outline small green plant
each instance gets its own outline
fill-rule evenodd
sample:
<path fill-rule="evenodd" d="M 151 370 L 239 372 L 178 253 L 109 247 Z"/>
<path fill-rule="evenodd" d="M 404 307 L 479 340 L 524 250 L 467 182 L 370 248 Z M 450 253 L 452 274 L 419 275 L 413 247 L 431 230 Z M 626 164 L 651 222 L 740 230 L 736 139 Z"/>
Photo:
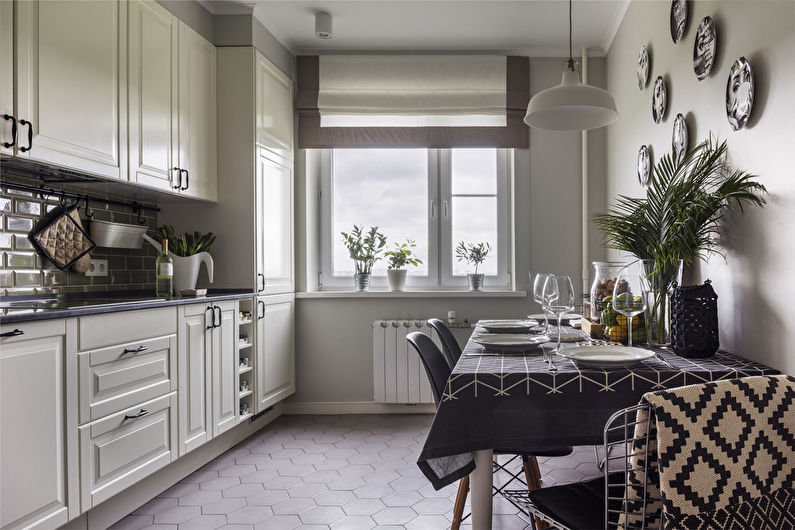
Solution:
<path fill-rule="evenodd" d="M 345 247 L 348 249 L 350 258 L 354 260 L 356 269 L 356 274 L 370 274 L 374 263 L 381 259 L 380 256 L 386 244 L 386 237 L 378 231 L 378 226 L 371 227 L 368 232 L 364 232 L 362 227 L 355 225 L 350 233 L 342 232 L 341 233 Z"/>
<path fill-rule="evenodd" d="M 169 249 L 175 256 L 186 257 L 202 252 L 208 252 L 216 237 L 212 232 L 204 234 L 197 231 L 192 234 L 186 233 L 179 236 L 175 234 L 173 226 L 169 225 L 163 225 L 157 229 L 157 237 L 160 242 L 167 238 L 169 245 Z"/>
<path fill-rule="evenodd" d="M 388 250 L 384 253 L 389 262 L 388 269 L 400 269 L 406 265 L 418 266 L 423 262 L 417 258 L 412 249 L 416 247 L 416 243 L 413 239 L 408 239 L 402 244 L 395 243 L 395 249 Z"/>
<path fill-rule="evenodd" d="M 472 243 L 466 245 L 464 241 L 460 241 L 456 248 L 456 257 L 459 262 L 464 261 L 470 264 L 474 265 L 474 274 L 478 274 L 478 267 L 485 261 L 492 249 L 488 242 Z"/>

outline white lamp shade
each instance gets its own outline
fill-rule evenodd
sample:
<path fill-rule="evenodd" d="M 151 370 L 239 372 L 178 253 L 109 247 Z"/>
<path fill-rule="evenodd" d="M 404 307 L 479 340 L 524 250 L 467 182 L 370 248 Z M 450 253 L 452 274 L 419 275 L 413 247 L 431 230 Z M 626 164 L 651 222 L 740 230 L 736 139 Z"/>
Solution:
<path fill-rule="evenodd" d="M 538 128 L 553 130 L 583 130 L 603 127 L 617 121 L 618 115 L 614 100 L 608 92 L 600 88 L 580 83 L 578 71 L 568 68 L 564 70 L 562 81 L 560 85 L 541 91 L 531 98 L 524 121 L 528 125 Z"/>

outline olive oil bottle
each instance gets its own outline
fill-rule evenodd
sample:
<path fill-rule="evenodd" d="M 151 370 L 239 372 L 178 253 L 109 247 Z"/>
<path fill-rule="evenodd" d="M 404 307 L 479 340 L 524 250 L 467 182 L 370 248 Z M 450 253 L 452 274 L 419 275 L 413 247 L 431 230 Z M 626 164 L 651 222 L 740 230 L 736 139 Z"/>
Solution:
<path fill-rule="evenodd" d="M 168 252 L 168 239 L 163 239 L 162 244 L 162 249 L 160 254 L 156 260 L 156 296 L 159 297 L 171 298 L 173 289 L 173 261 Z"/>

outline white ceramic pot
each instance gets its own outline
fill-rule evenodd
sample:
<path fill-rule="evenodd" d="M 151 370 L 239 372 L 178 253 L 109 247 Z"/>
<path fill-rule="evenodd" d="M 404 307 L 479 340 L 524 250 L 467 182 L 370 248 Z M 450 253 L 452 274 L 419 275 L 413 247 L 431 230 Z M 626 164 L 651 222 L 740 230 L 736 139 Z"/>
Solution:
<path fill-rule="evenodd" d="M 389 286 L 391 291 L 400 292 L 404 291 L 407 275 L 407 269 L 390 269 L 387 270 Z"/>
<path fill-rule="evenodd" d="M 201 263 L 205 263 L 209 282 L 213 283 L 214 267 L 213 259 L 210 254 L 206 252 L 198 253 L 190 256 L 184 257 L 177 256 L 169 251 L 169 255 L 173 262 L 173 285 L 175 294 L 179 295 L 182 290 L 187 289 L 195 289 Z M 158 242 L 146 234 L 142 234 L 144 238 L 159 251 L 161 247 Z"/>

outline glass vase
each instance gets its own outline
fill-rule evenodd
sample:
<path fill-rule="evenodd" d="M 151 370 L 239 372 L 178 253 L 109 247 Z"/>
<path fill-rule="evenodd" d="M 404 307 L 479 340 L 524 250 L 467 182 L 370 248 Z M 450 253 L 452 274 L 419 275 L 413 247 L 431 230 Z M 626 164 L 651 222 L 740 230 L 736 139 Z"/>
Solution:
<path fill-rule="evenodd" d="M 681 285 L 683 270 L 683 261 L 680 259 L 671 261 L 639 260 L 643 273 L 649 281 L 650 287 L 646 320 L 647 341 L 650 345 L 665 346 L 670 344 L 670 296 L 675 283 Z"/>

